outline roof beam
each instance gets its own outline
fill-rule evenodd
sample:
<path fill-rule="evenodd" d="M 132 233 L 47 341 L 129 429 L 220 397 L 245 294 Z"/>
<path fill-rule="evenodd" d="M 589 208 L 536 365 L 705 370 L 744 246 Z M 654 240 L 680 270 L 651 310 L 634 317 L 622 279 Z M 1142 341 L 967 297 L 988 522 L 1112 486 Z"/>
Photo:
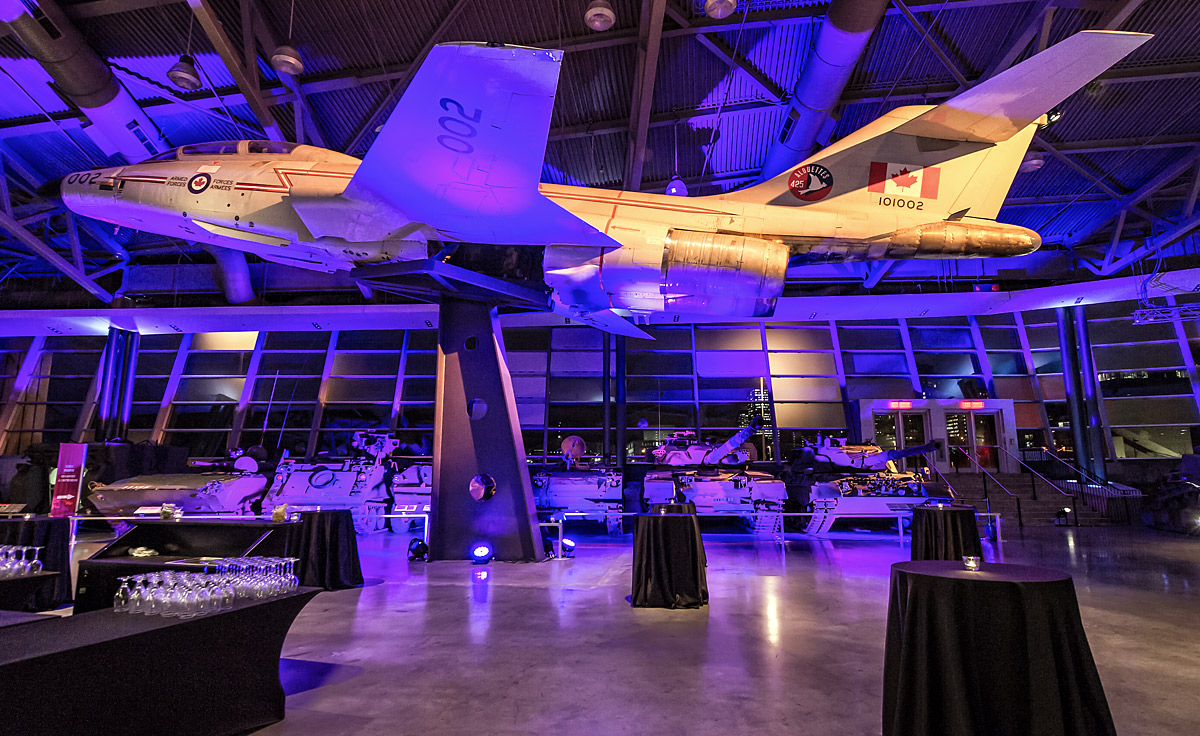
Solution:
<path fill-rule="evenodd" d="M 1110 220 L 1126 210 L 1133 211 L 1144 215 L 1146 211 L 1136 206 L 1164 186 L 1182 175 L 1200 160 L 1200 146 L 1196 146 L 1191 152 L 1168 165 L 1157 175 L 1130 194 L 1120 197 L 1109 207 L 1088 222 L 1064 241 L 1065 246 L 1071 248 L 1078 246 Z"/>
<path fill-rule="evenodd" d="M 646 153 L 646 145 L 663 28 L 666 0 L 643 0 L 639 29 L 637 72 L 635 78 L 637 80 L 631 105 L 631 114 L 623 189 L 630 191 L 639 190 L 642 182 Z"/>
<path fill-rule="evenodd" d="M 296 134 L 297 142 L 310 142 L 322 148 L 328 148 L 327 141 L 322 128 L 306 98 L 305 93 L 298 79 L 289 74 L 277 73 L 283 85 L 292 93 L 292 103 L 296 110 L 297 117 Z M 243 18 L 253 29 L 253 35 L 266 53 L 270 53 L 279 45 L 276 37 L 266 23 L 259 0 L 242 0 Z M 248 51 L 247 66 L 251 63 Z"/>
<path fill-rule="evenodd" d="M 1129 252 L 1126 256 L 1114 261 L 1106 267 L 1101 269 L 1101 275 L 1111 275 L 1117 273 L 1136 262 L 1153 256 L 1189 234 L 1200 226 L 1200 213 L 1187 218 L 1171 229 L 1159 235 L 1153 236 L 1149 242 Z"/>
<path fill-rule="evenodd" d="M 922 42 L 935 54 L 942 64 L 954 77 L 961 87 L 965 88 L 970 86 L 970 84 L 955 62 L 951 60 L 937 42 L 932 38 L 931 34 L 933 23 L 927 28 L 918 20 L 908 6 L 901 0 L 893 0 L 893 5 L 901 12 L 912 27 L 920 33 Z"/>
<path fill-rule="evenodd" d="M 238 89 L 268 138 L 281 141 L 285 139 L 269 108 L 259 95 L 257 81 L 257 69 L 247 69 L 239 57 L 239 53 L 225 32 L 223 26 L 207 0 L 186 0 L 211 43 L 232 76 Z"/>
<path fill-rule="evenodd" d="M 735 71 L 741 71 L 748 81 L 773 102 L 781 102 L 786 93 L 777 83 L 739 54 L 717 35 L 698 34 L 695 39 L 717 58 Z M 674 0 L 668 0 L 665 6 L 665 13 L 682 28 L 691 28 L 692 22 Z"/>
<path fill-rule="evenodd" d="M 1037 0 L 1022 21 L 1020 25 L 1011 32 L 1005 40 L 1005 45 L 1003 50 L 992 59 L 980 79 L 987 79 L 1010 67 L 1016 59 L 1029 45 L 1042 28 L 1044 18 L 1048 11 L 1052 12 L 1056 0 Z"/>
<path fill-rule="evenodd" d="M 390 108 L 407 86 L 409 81 L 433 46 L 437 44 L 447 32 L 452 24 L 467 6 L 469 0 L 458 0 L 454 6 L 441 20 L 419 52 L 414 63 L 408 65 L 399 79 L 393 81 L 391 88 L 367 115 L 342 149 L 345 153 L 351 153 L 362 141 L 368 133 L 374 132 L 376 120 L 384 110 Z"/>
<path fill-rule="evenodd" d="M 25 246 L 69 277 L 90 293 L 107 303 L 113 302 L 114 296 L 93 281 L 84 271 L 62 257 L 50 246 L 34 236 L 12 217 L 4 212 L 0 212 L 0 227 L 6 229 Z"/>

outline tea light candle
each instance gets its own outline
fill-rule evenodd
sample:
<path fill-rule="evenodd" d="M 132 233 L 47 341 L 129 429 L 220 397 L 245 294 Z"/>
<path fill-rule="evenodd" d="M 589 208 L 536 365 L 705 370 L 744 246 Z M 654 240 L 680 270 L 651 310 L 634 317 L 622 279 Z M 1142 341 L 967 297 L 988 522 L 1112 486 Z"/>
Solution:
<path fill-rule="evenodd" d="M 979 556 L 964 556 L 962 558 L 965 568 L 969 571 L 979 571 L 981 561 Z"/>

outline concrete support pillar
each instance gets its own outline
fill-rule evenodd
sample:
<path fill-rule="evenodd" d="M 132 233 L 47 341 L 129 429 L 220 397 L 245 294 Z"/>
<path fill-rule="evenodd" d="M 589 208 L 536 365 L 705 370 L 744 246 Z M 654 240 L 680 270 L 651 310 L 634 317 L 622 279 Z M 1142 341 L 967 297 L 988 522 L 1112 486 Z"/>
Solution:
<path fill-rule="evenodd" d="M 1071 426 L 1072 437 L 1075 448 L 1075 465 L 1086 473 L 1091 464 L 1089 439 L 1085 430 L 1086 412 L 1084 403 L 1075 333 L 1071 311 L 1066 308 L 1061 307 L 1056 309 L 1056 315 L 1065 391 Z"/>
<path fill-rule="evenodd" d="M 97 403 L 97 412 L 99 419 L 99 428 L 96 439 L 102 441 L 127 439 L 131 411 L 133 386 L 136 370 L 137 353 L 140 340 L 139 332 L 110 327 L 100 375 Z"/>
<path fill-rule="evenodd" d="M 1087 436 L 1090 463 L 1087 469 L 1094 478 L 1106 480 L 1104 428 L 1104 423 L 1101 416 L 1099 391 L 1084 306 L 1072 307 L 1079 362 L 1079 369 L 1078 373 L 1082 390 L 1081 401 L 1084 414 L 1084 431 Z"/>

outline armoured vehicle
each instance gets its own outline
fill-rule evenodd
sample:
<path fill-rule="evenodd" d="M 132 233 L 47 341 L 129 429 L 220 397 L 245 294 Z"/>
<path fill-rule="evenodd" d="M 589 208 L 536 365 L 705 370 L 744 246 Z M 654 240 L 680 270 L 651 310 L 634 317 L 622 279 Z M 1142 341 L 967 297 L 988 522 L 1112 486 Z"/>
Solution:
<path fill-rule="evenodd" d="M 236 449 L 231 455 L 232 462 L 227 461 L 209 464 L 214 470 L 192 474 L 182 473 L 140 475 L 106 484 L 93 484 L 89 489 L 88 499 L 102 515 L 111 516 L 127 515 L 142 506 L 160 506 L 165 503 L 174 504 L 186 513 L 229 514 L 250 514 L 267 489 L 268 477 L 260 472 L 260 460 Z"/>
<path fill-rule="evenodd" d="M 603 522 L 610 534 L 622 533 L 623 491 L 623 475 L 620 470 L 601 467 L 593 467 L 582 460 L 587 448 L 583 438 L 573 435 L 566 438 L 561 445 L 565 469 L 537 472 L 531 477 L 537 510 L 555 519 L 572 518 Z"/>
<path fill-rule="evenodd" d="M 415 465 L 402 471 L 389 455 L 401 444 L 387 430 L 365 430 L 354 433 L 351 446 L 360 456 L 339 463 L 285 459 L 277 467 L 273 480 L 262 501 L 262 511 L 269 514 L 276 506 L 285 505 L 299 509 L 352 509 L 356 531 L 366 533 L 384 529 L 388 526 L 382 516 L 395 508 L 413 514 L 428 513 L 432 486 L 432 471 L 430 467 Z"/>
<path fill-rule="evenodd" d="M 751 424 L 720 444 L 698 442 L 693 433 L 678 433 L 651 453 L 660 465 L 668 465 L 671 469 L 657 469 L 647 473 L 643 487 L 643 497 L 648 504 L 684 500 L 693 502 L 699 514 L 737 516 L 746 521 L 756 534 L 771 535 L 781 533 L 783 504 L 787 497 L 785 484 L 770 474 L 746 469 L 744 466 L 755 459 L 754 446 L 747 441 L 758 431 L 760 424 L 757 416 Z"/>

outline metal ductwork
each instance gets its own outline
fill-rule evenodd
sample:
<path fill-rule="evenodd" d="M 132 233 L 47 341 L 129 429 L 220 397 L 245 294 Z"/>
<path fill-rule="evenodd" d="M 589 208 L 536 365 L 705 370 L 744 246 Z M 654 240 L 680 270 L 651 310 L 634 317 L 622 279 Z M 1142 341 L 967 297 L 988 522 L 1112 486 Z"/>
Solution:
<path fill-rule="evenodd" d="M 840 98 L 843 90 L 867 43 L 889 4 L 889 0 L 833 0 L 812 49 L 794 86 L 789 111 L 781 131 L 769 150 L 758 182 L 766 181 L 790 169 L 808 157 L 823 125 Z"/>
<path fill-rule="evenodd" d="M 106 155 L 121 153 L 131 162 L 140 161 L 165 149 L 166 145 L 160 132 L 116 78 L 111 68 L 90 46 L 53 0 L 0 0 L 0 18 L 33 58 L 39 62 L 55 82 L 57 91 L 82 110 L 92 124 L 84 130 Z"/>
<path fill-rule="evenodd" d="M 212 246 L 201 246 L 215 259 L 214 275 L 224 294 L 227 301 L 232 304 L 242 304 L 255 299 L 248 263 L 243 252 L 227 248 Z"/>

